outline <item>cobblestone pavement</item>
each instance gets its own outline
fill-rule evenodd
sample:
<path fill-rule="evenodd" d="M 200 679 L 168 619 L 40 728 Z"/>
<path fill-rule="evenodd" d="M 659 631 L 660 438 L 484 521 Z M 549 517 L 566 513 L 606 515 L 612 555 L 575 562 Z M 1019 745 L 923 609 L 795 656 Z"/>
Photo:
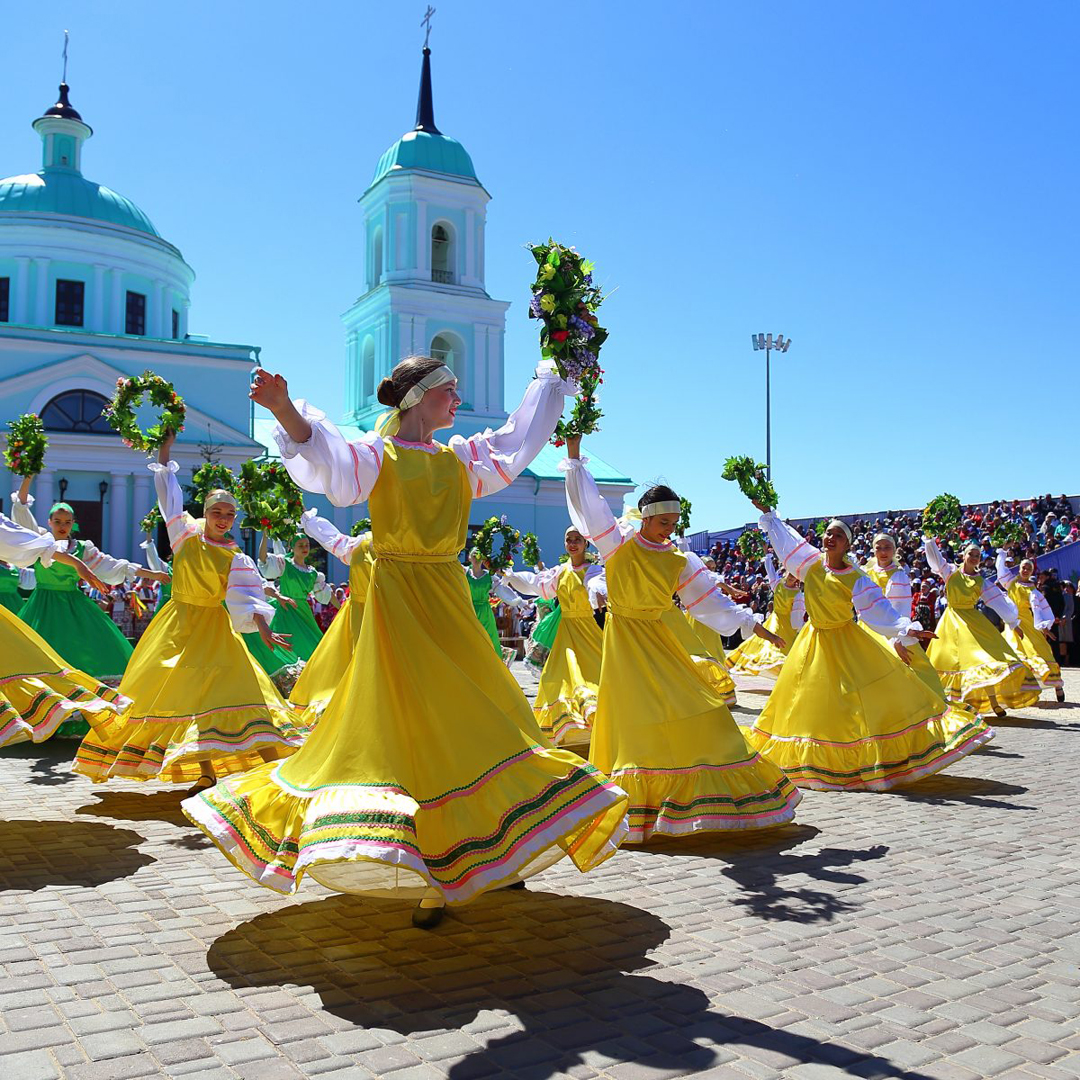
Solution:
<path fill-rule="evenodd" d="M 1075 795 L 1080 779 L 1080 707 L 1046 704 L 1005 720 L 990 748 L 901 793 L 806 794 L 796 825 L 751 836 L 673 841 L 621 853 L 592 875 L 558 867 L 531 881 L 528 890 L 485 897 L 429 933 L 412 929 L 406 904 L 331 894 L 308 880 L 298 898 L 280 898 L 242 878 L 182 817 L 176 790 L 127 784 L 96 787 L 67 773 L 72 743 L 0 751 L 0 1076 L 12 1080 L 144 1077 L 249 1078 L 394 1076 L 394 1080 L 575 1077 L 644 1080 L 688 1073 L 737 1078 L 1080 1076 L 1078 936 L 1080 901 Z M 742 693 L 743 719 L 764 699 Z M 1080 675 L 1068 673 L 1069 695 L 1080 701 Z"/>

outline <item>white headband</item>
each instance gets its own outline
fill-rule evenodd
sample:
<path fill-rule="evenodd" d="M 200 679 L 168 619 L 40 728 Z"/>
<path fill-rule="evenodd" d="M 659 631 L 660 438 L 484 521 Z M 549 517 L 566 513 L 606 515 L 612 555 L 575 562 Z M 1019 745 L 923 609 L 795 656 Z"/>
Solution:
<path fill-rule="evenodd" d="M 235 509 L 238 508 L 237 500 L 232 494 L 222 488 L 209 492 L 204 500 L 203 507 L 204 512 L 214 506 L 223 503 L 229 505 Z"/>
<path fill-rule="evenodd" d="M 641 508 L 640 512 L 643 518 L 648 517 L 666 514 L 682 514 L 682 506 L 679 501 L 671 500 L 651 503 Z"/>
<path fill-rule="evenodd" d="M 851 528 L 844 522 L 839 519 L 833 519 L 829 522 L 827 527 L 831 527 L 835 525 L 839 526 L 842 530 L 850 543 L 853 541 L 853 534 Z"/>
<path fill-rule="evenodd" d="M 415 406 L 420 402 L 427 390 L 455 381 L 457 377 L 448 366 L 442 365 L 427 374 L 409 389 L 403 397 L 398 407 L 403 412 Z"/>

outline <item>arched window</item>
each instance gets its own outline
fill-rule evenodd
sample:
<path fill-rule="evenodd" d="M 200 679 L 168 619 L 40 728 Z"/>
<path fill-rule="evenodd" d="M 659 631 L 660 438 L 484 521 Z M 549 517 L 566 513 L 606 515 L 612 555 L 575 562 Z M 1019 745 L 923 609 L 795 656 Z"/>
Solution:
<path fill-rule="evenodd" d="M 430 355 L 435 359 L 447 365 L 461 379 L 463 372 L 463 364 L 464 358 L 462 349 L 456 338 L 448 334 L 441 333 L 433 337 L 430 348 Z"/>
<path fill-rule="evenodd" d="M 373 270 L 371 284 L 373 288 L 380 283 L 383 273 L 383 231 L 381 226 L 377 226 L 374 231 L 373 235 L 372 266 Z"/>
<path fill-rule="evenodd" d="M 374 392 L 375 347 L 373 338 L 369 335 L 364 339 L 361 355 L 362 379 L 362 396 L 365 402 L 373 398 Z"/>
<path fill-rule="evenodd" d="M 71 390 L 58 395 L 49 401 L 41 411 L 44 428 L 49 431 L 81 433 L 113 434 L 113 430 L 102 416 L 102 411 L 108 400 L 101 395 L 89 390 Z"/>
<path fill-rule="evenodd" d="M 450 230 L 443 224 L 437 224 L 432 227 L 431 240 L 431 253 L 432 281 L 438 283 L 452 284 L 454 280 L 453 268 L 454 264 L 453 236 Z"/>

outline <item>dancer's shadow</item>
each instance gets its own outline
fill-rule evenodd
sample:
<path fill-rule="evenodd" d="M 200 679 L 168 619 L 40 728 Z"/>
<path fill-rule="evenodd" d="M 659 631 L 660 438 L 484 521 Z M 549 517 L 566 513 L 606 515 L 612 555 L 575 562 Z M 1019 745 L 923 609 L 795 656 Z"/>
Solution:
<path fill-rule="evenodd" d="M 182 827 L 193 827 L 179 806 L 186 795 L 185 789 L 179 787 L 174 790 L 159 791 L 148 794 L 139 791 L 121 790 L 95 790 L 92 794 L 97 801 L 80 807 L 75 811 L 79 814 L 128 821 L 160 821 Z"/>
<path fill-rule="evenodd" d="M 1009 715 L 1002 717 L 985 718 L 992 727 L 1029 729 L 1036 730 L 1054 730 L 1066 732 L 1080 732 L 1080 724 L 1060 723 L 1046 719 L 1021 716 Z"/>
<path fill-rule="evenodd" d="M 974 751 L 974 754 L 980 757 L 985 757 L 1005 759 L 1016 759 L 1021 760 L 1026 756 L 1019 753 L 1006 751 L 992 743 L 988 743 L 981 746 Z"/>
<path fill-rule="evenodd" d="M 387 1028 L 403 1035 L 460 1029 L 486 1010 L 513 1013 L 524 1030 L 486 1042 L 454 1064 L 448 1072 L 454 1080 L 518 1070 L 537 1080 L 566 1074 L 576 1066 L 594 1067 L 597 1056 L 667 1073 L 699 1071 L 716 1062 L 715 1045 L 768 1047 L 802 1062 L 860 1067 L 859 1076 L 913 1077 L 884 1058 L 835 1046 L 713 1009 L 702 989 L 637 973 L 654 965 L 646 954 L 664 944 L 670 929 L 657 916 L 625 904 L 598 899 L 532 892 L 488 897 L 452 915 L 433 933 L 403 928 L 404 904 L 340 895 L 255 917 L 219 938 L 207 953 L 210 970 L 234 987 L 309 985 L 319 994 L 326 1010 L 361 1027 Z M 247 998 L 258 1010 L 258 997 Z"/>
<path fill-rule="evenodd" d="M 143 837 L 133 831 L 97 822 L 75 822 L 60 820 L 0 820 L 0 890 L 36 890 L 55 885 L 73 885 L 93 887 L 134 874 L 140 868 L 154 862 L 153 857 L 137 850 L 136 845 L 143 842 Z"/>
<path fill-rule="evenodd" d="M 1036 808 L 1004 800 L 1005 796 L 1025 795 L 1029 788 L 984 778 L 936 774 L 918 781 L 912 785 L 893 788 L 887 793 L 910 800 L 943 806 L 952 803 L 963 803 L 971 805 L 997 809 L 1031 811 Z"/>
<path fill-rule="evenodd" d="M 780 828 L 727 833 L 716 833 L 680 838 L 656 838 L 644 850 L 667 856 L 693 856 L 718 859 L 726 863 L 721 873 L 738 885 L 742 892 L 732 900 L 760 918 L 771 921 L 828 922 L 840 915 L 857 909 L 858 904 L 833 892 L 785 882 L 785 878 L 801 876 L 843 887 L 865 884 L 866 877 L 849 869 L 858 863 L 880 859 L 889 851 L 886 845 L 878 845 L 862 850 L 826 847 L 817 852 L 791 853 L 791 849 L 816 837 L 821 830 L 811 826 L 792 824 Z"/>
<path fill-rule="evenodd" d="M 70 771 L 71 765 L 78 743 L 73 740 L 54 738 L 41 743 L 26 742 L 7 746 L 0 751 L 0 755 L 4 758 L 29 760 L 31 773 L 26 783 L 37 786 L 59 786 L 74 782 L 79 779 Z"/>

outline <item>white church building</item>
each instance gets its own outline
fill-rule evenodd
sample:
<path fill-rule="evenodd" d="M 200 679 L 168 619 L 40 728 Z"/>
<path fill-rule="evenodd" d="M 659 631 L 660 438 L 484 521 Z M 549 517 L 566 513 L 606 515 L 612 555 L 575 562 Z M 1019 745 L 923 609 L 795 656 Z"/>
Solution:
<path fill-rule="evenodd" d="M 173 382 L 187 404 L 187 423 L 174 452 L 184 481 L 208 456 L 234 468 L 249 457 L 277 454 L 268 414 L 252 416 L 245 390 L 260 350 L 256 346 L 212 342 L 189 333 L 190 290 L 195 277 L 177 247 L 160 237 L 147 215 L 126 197 L 83 177 L 82 152 L 93 131 L 69 102 L 69 87 L 61 85 L 59 101 L 32 124 L 42 141 L 42 169 L 0 180 L 0 428 L 25 411 L 41 414 L 51 440 L 45 469 L 32 488 L 41 509 L 61 498 L 74 506 L 85 534 L 115 556 L 138 557 L 139 523 L 154 502 L 151 476 L 141 456 L 126 448 L 99 415 L 118 378 L 151 369 Z M 360 201 L 365 273 L 361 293 L 343 317 L 345 336 L 342 430 L 353 437 L 371 428 L 383 410 L 374 390 L 400 357 L 422 352 L 445 360 L 460 376 L 463 400 L 455 430 L 467 434 L 504 422 L 504 335 L 508 302 L 491 298 L 485 284 L 486 193 L 465 148 L 435 127 L 429 49 L 424 50 L 416 125 L 384 152 Z M 567 518 L 559 452 L 549 446 L 508 490 L 473 504 L 473 523 L 501 514 L 523 532 L 536 532 L 547 562 L 557 559 Z M 591 467 L 616 512 L 634 482 L 592 455 Z M 367 508 L 333 508 L 314 496 L 310 501 L 346 530 Z M 1 502 L 18 482 L 0 465 Z"/>

